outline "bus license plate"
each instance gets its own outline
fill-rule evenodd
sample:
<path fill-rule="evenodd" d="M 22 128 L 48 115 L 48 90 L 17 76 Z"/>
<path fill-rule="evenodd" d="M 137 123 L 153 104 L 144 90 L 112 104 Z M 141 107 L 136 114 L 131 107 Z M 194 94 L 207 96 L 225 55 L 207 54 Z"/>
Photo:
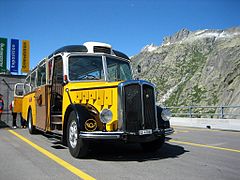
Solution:
<path fill-rule="evenodd" d="M 143 130 L 139 130 L 139 135 L 143 135 L 152 134 L 152 129 L 147 129 Z"/>

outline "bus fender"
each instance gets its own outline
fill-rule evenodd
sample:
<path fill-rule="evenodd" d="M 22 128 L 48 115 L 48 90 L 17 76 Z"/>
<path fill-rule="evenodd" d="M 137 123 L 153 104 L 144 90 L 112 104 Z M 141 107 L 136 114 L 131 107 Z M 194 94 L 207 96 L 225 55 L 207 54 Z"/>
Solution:
<path fill-rule="evenodd" d="M 87 108 L 86 110 L 86 107 L 80 104 L 70 104 L 67 108 L 65 112 L 64 118 L 63 131 L 63 135 L 62 140 L 64 144 L 66 143 L 67 127 L 69 114 L 73 111 L 75 112 L 77 119 L 77 125 L 79 130 L 84 130 L 84 125 L 85 121 L 88 117 L 89 116 L 89 112 Z"/>

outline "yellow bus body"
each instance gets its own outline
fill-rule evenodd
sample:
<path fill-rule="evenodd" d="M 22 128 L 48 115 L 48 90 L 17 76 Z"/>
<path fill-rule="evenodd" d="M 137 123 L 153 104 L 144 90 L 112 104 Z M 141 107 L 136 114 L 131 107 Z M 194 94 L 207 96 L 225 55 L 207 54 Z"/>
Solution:
<path fill-rule="evenodd" d="M 29 107 L 30 108 L 31 108 L 32 115 L 33 121 L 33 125 L 36 125 L 36 104 L 35 95 L 35 91 L 32 92 L 27 94 L 23 96 L 22 103 L 22 115 L 23 119 L 27 120 L 28 118 Z"/>
<path fill-rule="evenodd" d="M 14 106 L 13 111 L 16 113 L 21 113 L 22 111 L 22 103 L 23 97 L 20 97 L 16 96 L 15 98 L 14 96 Z"/>
<path fill-rule="evenodd" d="M 109 109 L 113 112 L 113 117 L 111 121 L 106 125 L 106 131 L 112 131 L 117 130 L 118 122 L 118 91 L 117 87 L 120 82 L 70 82 L 64 86 L 63 94 L 62 117 L 62 127 L 64 124 L 65 119 L 64 119 L 67 108 L 71 105 L 70 98 L 73 104 L 79 104 L 84 105 L 88 104 L 94 106 L 100 113 L 104 109 Z M 29 109 L 31 109 L 33 121 L 33 125 L 36 126 L 37 119 L 36 118 L 36 93 L 35 91 L 25 95 L 22 97 L 15 98 L 15 102 L 17 103 L 16 108 L 17 106 L 17 111 L 22 113 L 22 117 L 26 120 L 28 119 L 28 115 Z M 51 131 L 50 126 L 50 106 L 48 106 L 47 113 L 47 118 L 46 131 Z M 69 90 L 70 100 L 66 90 L 67 88 Z M 50 96 L 48 96 L 48 104 L 50 104 Z"/>
<path fill-rule="evenodd" d="M 104 109 L 109 109 L 113 112 L 113 117 L 111 121 L 106 125 L 106 130 L 108 131 L 112 131 L 117 130 L 118 120 L 118 93 L 117 86 L 120 82 L 111 82 L 113 83 L 105 82 L 85 82 L 87 83 L 79 82 L 71 82 L 64 86 L 63 107 L 63 117 L 62 121 L 64 121 L 64 115 L 68 106 L 70 105 L 70 101 L 67 93 L 66 90 L 67 89 L 69 90 L 69 94 L 73 104 L 89 104 L 93 106 L 100 112 Z"/>

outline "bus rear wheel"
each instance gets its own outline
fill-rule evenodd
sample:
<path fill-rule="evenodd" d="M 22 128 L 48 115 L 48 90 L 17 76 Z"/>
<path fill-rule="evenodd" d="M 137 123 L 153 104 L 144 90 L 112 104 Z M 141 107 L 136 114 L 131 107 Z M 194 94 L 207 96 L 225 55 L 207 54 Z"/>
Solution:
<path fill-rule="evenodd" d="M 67 131 L 67 142 L 69 150 L 72 156 L 76 158 L 80 158 L 86 156 L 88 151 L 88 142 L 85 140 L 81 138 L 79 138 L 79 133 L 80 131 L 77 125 L 77 119 L 76 115 L 74 111 L 72 111 L 69 116 L 68 120 Z"/>
<path fill-rule="evenodd" d="M 28 125 L 28 129 L 30 134 L 36 134 L 37 132 L 37 131 L 34 125 L 33 126 L 32 113 L 31 108 L 28 112 L 28 120 L 27 118 Z"/>

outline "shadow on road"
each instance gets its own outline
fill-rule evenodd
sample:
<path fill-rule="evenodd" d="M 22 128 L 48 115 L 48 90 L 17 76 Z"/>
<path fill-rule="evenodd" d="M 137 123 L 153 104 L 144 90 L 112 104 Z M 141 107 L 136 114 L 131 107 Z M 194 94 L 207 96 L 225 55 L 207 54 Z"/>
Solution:
<path fill-rule="evenodd" d="M 61 139 L 61 137 L 53 134 L 48 134 L 39 132 L 39 134 L 40 134 L 47 138 L 53 145 L 51 147 L 55 149 L 67 149 L 67 148 L 66 146 L 62 144 Z"/>
<path fill-rule="evenodd" d="M 169 158 L 177 158 L 181 155 L 190 151 L 186 151 L 182 146 L 170 144 L 168 141 L 171 138 L 166 138 L 166 141 L 162 147 L 157 151 L 153 153 L 149 153 L 143 152 L 142 148 L 141 148 L 140 144 L 134 143 L 136 144 L 127 144 L 123 142 L 109 142 L 105 141 L 97 142 L 91 142 L 88 155 L 83 159 L 95 159 L 103 161 L 137 161 L 139 162 L 150 161 Z M 66 149 L 67 147 L 61 144 L 60 137 L 48 134 L 42 134 L 54 145 L 50 146 L 55 149 Z"/>
<path fill-rule="evenodd" d="M 9 127 L 5 122 L 1 121 L 0 122 L 0 129 L 4 128 Z"/>
<path fill-rule="evenodd" d="M 153 153 L 149 153 L 143 152 L 141 147 L 139 144 L 135 144 L 113 143 L 101 143 L 93 144 L 88 155 L 87 155 L 86 159 L 95 159 L 103 161 L 137 161 L 139 162 L 150 161 L 169 158 L 176 158 L 188 151 L 185 150 L 182 146 L 170 144 L 171 143 L 166 142 L 158 151 Z"/>

